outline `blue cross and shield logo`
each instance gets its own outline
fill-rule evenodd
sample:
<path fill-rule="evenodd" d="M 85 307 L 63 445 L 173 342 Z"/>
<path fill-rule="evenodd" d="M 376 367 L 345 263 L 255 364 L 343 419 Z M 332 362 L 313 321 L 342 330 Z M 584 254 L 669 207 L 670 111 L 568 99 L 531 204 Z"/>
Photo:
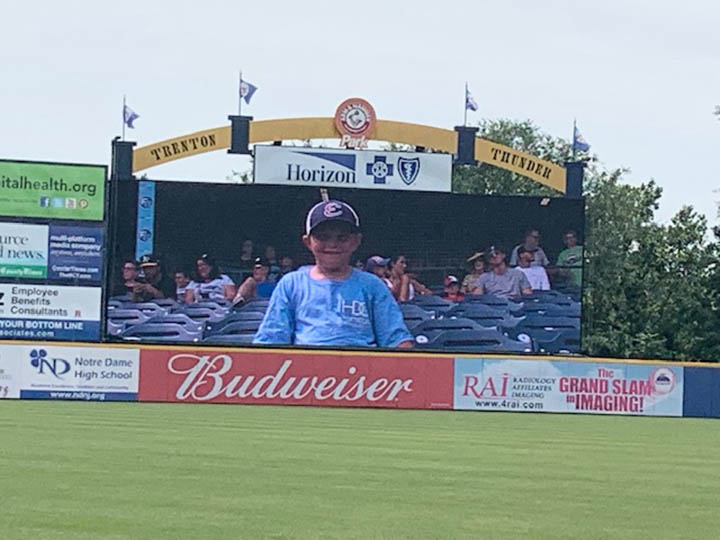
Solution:
<path fill-rule="evenodd" d="M 406 158 L 400 157 L 398 160 L 398 171 L 403 182 L 407 185 L 412 184 L 416 179 L 420 170 L 420 158 Z"/>

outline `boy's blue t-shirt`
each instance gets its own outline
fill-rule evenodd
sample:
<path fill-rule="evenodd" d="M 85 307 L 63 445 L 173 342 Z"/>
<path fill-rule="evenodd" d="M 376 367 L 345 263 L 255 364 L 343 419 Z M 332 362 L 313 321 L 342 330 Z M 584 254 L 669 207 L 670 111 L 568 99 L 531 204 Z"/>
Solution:
<path fill-rule="evenodd" d="M 401 342 L 413 339 L 404 322 L 401 311 L 386 285 L 375 275 L 355 269 L 345 280 L 337 281 L 328 279 L 316 280 L 310 277 L 311 266 L 305 266 L 282 277 L 272 294 L 266 314 L 253 342 L 259 344 L 292 344 L 307 345 L 377 347 L 395 347 Z"/>

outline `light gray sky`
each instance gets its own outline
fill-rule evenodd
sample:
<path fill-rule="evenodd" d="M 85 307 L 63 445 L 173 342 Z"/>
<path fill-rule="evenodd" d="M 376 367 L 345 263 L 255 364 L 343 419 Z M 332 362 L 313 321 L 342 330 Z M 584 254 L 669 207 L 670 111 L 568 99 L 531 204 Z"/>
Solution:
<path fill-rule="evenodd" d="M 715 200 L 720 199 L 719 159 L 720 123 L 711 113 L 720 100 L 720 4 L 714 1 L 606 0 L 602 2 L 546 1 L 358 1 L 199 2 L 134 0 L 113 3 L 69 0 L 64 2 L 9 2 L 2 8 L 2 45 L 0 49 L 0 157 L 109 164 L 111 139 L 120 133 L 122 95 L 141 117 L 127 136 L 141 145 L 228 123 L 227 116 L 237 111 L 237 69 L 242 68 L 246 79 L 260 87 L 251 104 L 242 110 L 258 119 L 333 115 L 337 105 L 348 96 L 364 97 L 374 105 L 379 118 L 428 124 L 449 129 L 463 120 L 463 88 L 466 80 L 481 109 L 469 119 L 492 118 L 530 119 L 551 135 L 570 138 L 573 118 L 605 167 L 630 167 L 629 181 L 636 184 L 653 178 L 665 189 L 658 218 L 665 221 L 684 204 L 691 204 L 717 224 Z M 148 170 L 156 178 L 222 179 L 232 171 L 248 169 L 247 158 L 216 152 Z"/>

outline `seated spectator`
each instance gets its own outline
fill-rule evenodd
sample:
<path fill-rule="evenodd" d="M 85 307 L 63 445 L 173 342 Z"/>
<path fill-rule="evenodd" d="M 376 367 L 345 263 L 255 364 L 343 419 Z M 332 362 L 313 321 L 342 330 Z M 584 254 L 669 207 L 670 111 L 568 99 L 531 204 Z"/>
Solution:
<path fill-rule="evenodd" d="M 466 275 L 461 284 L 460 291 L 465 294 L 475 294 L 478 288 L 477 281 L 484 272 L 485 271 L 484 252 L 477 252 L 466 260 L 472 265 L 472 269 L 470 273 Z"/>
<path fill-rule="evenodd" d="M 183 269 L 178 269 L 174 274 L 174 279 L 176 286 L 176 293 L 175 297 L 176 301 L 180 303 L 184 303 L 185 299 L 185 293 L 190 282 L 190 274 L 187 270 Z"/>
<path fill-rule="evenodd" d="M 159 259 L 152 254 L 146 254 L 141 257 L 139 261 L 139 266 L 143 273 L 143 277 L 139 279 L 139 284 L 133 289 L 133 302 L 146 302 L 154 299 L 169 298 L 175 298 L 176 290 L 176 286 L 173 279 L 163 273 Z"/>
<path fill-rule="evenodd" d="M 295 265 L 293 259 L 288 255 L 284 255 L 280 260 L 280 270 L 278 280 L 283 276 L 292 271 L 295 270 Z"/>
<path fill-rule="evenodd" d="M 251 274 L 256 255 L 254 253 L 254 242 L 250 239 L 245 239 L 242 244 L 241 249 L 241 254 L 237 266 L 243 273 L 243 280 Z"/>
<path fill-rule="evenodd" d="M 490 266 L 490 271 L 483 274 L 478 280 L 478 294 L 490 294 L 506 298 L 517 298 L 523 295 L 527 295 L 532 293 L 532 288 L 527 278 L 523 272 L 517 269 L 508 267 L 505 261 L 506 254 L 504 250 L 498 247 L 492 246 L 485 253 Z"/>
<path fill-rule="evenodd" d="M 533 253 L 534 257 L 532 266 L 548 266 L 550 262 L 543 249 L 539 246 L 540 236 L 540 232 L 536 229 L 531 229 L 526 232 L 524 243 L 517 246 L 512 251 L 510 259 L 510 266 L 518 266 L 518 254 L 517 252 L 520 246 Z"/>
<path fill-rule="evenodd" d="M 530 283 L 531 287 L 534 291 L 541 290 L 548 290 L 551 288 L 546 270 L 543 266 L 531 266 L 534 259 L 533 252 L 526 250 L 524 246 L 520 246 L 517 251 L 518 255 L 518 269 L 524 273 Z"/>
<path fill-rule="evenodd" d="M 462 302 L 466 296 L 460 291 L 460 281 L 456 276 L 452 275 L 448 275 L 444 281 L 445 289 L 443 298 L 450 301 L 455 302 Z"/>
<path fill-rule="evenodd" d="M 583 246 L 578 244 L 577 233 L 573 230 L 569 230 L 564 233 L 563 239 L 566 249 L 560 252 L 557 260 L 558 274 L 566 279 L 567 283 L 572 286 L 581 287 L 582 283 Z"/>
<path fill-rule="evenodd" d="M 280 271 L 280 267 L 277 259 L 275 247 L 271 245 L 267 245 L 264 252 L 264 257 L 268 264 L 269 268 L 268 280 L 275 282 L 278 275 Z"/>
<path fill-rule="evenodd" d="M 259 257 L 255 259 L 252 276 L 245 279 L 238 289 L 236 296 L 233 300 L 233 304 L 240 304 L 245 303 L 255 298 L 270 298 L 275 285 L 268 280 L 269 271 L 270 267 L 268 261 Z"/>
<path fill-rule="evenodd" d="M 139 272 L 135 260 L 130 258 L 123 261 L 121 279 L 112 287 L 111 296 L 116 297 L 126 297 L 128 301 L 132 299 L 133 292 L 139 283 L 138 279 Z"/>
<path fill-rule="evenodd" d="M 390 259 L 376 255 L 367 259 L 364 265 L 364 270 L 374 274 L 384 282 L 392 292 L 393 285 L 388 276 L 388 266 Z"/>
<path fill-rule="evenodd" d="M 396 255 L 390 259 L 390 280 L 392 284 L 391 292 L 397 301 L 404 302 L 414 299 L 415 294 L 427 295 L 432 293 L 427 287 L 418 281 L 415 275 L 406 273 L 407 261 L 405 255 Z"/>
<path fill-rule="evenodd" d="M 193 303 L 205 301 L 214 301 L 231 300 L 235 297 L 236 289 L 235 285 L 229 276 L 220 273 L 218 268 L 213 258 L 206 254 L 202 254 L 196 261 L 196 275 L 193 280 L 188 284 L 185 295 L 185 303 Z"/>

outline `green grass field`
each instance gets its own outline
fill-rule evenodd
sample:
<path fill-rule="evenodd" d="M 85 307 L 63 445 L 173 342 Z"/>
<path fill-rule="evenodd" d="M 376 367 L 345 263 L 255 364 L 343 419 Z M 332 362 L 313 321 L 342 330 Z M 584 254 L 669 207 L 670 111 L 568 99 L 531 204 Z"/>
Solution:
<path fill-rule="evenodd" d="M 415 539 L 492 538 L 673 538 L 712 539 L 720 537 L 720 423 L 714 420 L 459 412 L 362 410 L 169 404 L 41 402 L 1 401 L 0 406 L 0 539 L 51 539 L 360 538 Z"/>

